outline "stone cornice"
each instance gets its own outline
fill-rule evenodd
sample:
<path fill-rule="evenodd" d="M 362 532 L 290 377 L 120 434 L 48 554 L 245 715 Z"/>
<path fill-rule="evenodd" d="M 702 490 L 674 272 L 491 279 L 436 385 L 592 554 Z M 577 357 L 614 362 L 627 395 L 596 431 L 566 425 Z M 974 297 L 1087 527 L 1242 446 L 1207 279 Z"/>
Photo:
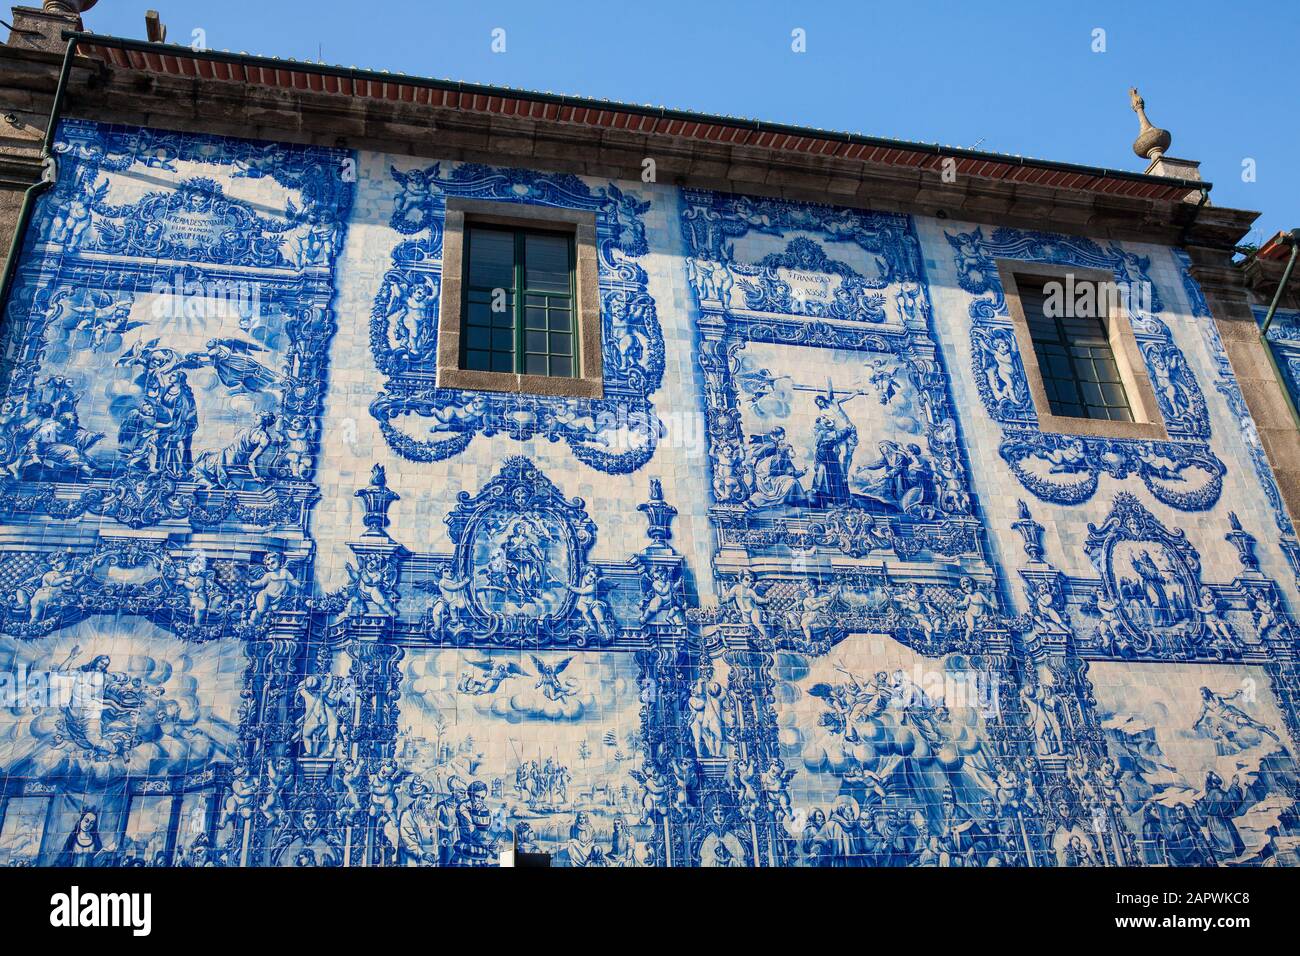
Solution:
<path fill-rule="evenodd" d="M 1231 248 L 1246 234 L 1257 213 L 1175 200 L 1152 200 L 966 175 L 944 184 L 938 171 L 670 136 L 344 95 L 144 72 L 81 57 L 72 78 L 65 107 L 66 115 L 108 122 L 401 153 L 437 159 L 508 163 L 607 178 L 640 179 L 645 158 L 654 158 L 658 182 L 1026 228 L 1045 229 L 1094 237 Z M 0 47 L 0 81 L 5 109 L 19 108 L 40 117 L 54 88 L 60 56 L 46 52 Z"/>

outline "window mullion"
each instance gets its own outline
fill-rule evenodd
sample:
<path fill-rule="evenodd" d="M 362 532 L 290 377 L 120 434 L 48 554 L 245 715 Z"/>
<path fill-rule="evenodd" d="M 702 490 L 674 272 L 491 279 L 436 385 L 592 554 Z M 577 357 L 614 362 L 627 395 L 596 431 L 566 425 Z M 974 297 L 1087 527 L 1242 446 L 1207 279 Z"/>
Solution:
<path fill-rule="evenodd" d="M 580 362 L 580 345 L 579 338 L 580 332 L 577 313 L 576 264 L 576 241 L 570 241 L 568 248 L 569 258 L 568 262 L 569 272 L 569 292 L 570 366 L 570 374 L 576 377 L 580 377 L 582 373 Z"/>
<path fill-rule="evenodd" d="M 526 263 L 525 265 L 526 236 L 522 231 L 516 230 L 514 234 L 515 244 L 515 282 L 513 312 L 513 318 L 515 347 L 514 366 L 516 374 L 522 374 L 525 368 L 524 337 L 524 312 L 523 307 Z"/>

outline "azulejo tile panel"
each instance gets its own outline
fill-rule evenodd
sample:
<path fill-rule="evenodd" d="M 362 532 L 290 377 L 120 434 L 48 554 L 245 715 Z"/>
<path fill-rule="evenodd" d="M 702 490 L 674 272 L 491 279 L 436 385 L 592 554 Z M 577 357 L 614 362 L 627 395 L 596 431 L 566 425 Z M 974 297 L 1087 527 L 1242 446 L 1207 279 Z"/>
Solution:
<path fill-rule="evenodd" d="M 60 181 L 41 201 L 5 314 L 0 461 L 0 861 L 25 866 L 491 866 L 513 840 L 566 866 L 886 866 L 1283 865 L 1297 863 L 1296 537 L 1187 262 L 1172 250 L 530 170 L 67 122 L 59 129 Z M 605 397 L 563 399 L 438 389 L 435 373 L 445 211 L 449 196 L 580 211 L 596 216 Z M 992 259 L 1106 269 L 1158 292 L 1132 319 L 1170 439 L 1116 442 L 1039 433 Z"/>

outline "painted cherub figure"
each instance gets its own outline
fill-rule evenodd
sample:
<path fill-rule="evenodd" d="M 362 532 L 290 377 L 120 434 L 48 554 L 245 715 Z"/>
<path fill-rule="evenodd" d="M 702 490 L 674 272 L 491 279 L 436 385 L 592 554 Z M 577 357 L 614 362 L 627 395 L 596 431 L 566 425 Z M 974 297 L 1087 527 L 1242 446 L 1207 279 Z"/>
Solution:
<path fill-rule="evenodd" d="M 263 559 L 263 573 L 249 584 L 250 590 L 253 594 L 252 608 L 249 618 L 250 623 L 258 624 L 270 613 L 276 610 L 293 589 L 298 586 L 298 581 L 285 564 L 283 556 L 275 552 L 268 552 Z"/>
<path fill-rule="evenodd" d="M 180 567 L 180 573 L 177 580 L 178 585 L 187 595 L 192 625 L 197 627 L 203 624 L 209 608 L 209 590 L 213 582 L 212 573 L 208 566 L 206 555 L 202 552 L 197 552 L 188 563 Z"/>
<path fill-rule="evenodd" d="M 686 622 L 678 600 L 676 585 L 668 569 L 658 565 L 651 573 L 644 578 L 646 591 L 641 618 L 643 624 L 650 622 L 662 614 L 664 623 L 672 625 L 681 625 Z"/>
<path fill-rule="evenodd" d="M 1069 633 L 1070 629 L 1064 618 L 1056 607 L 1056 598 L 1050 585 L 1046 582 L 1042 582 L 1035 586 L 1033 593 L 1034 603 L 1033 618 L 1045 631 L 1059 633 Z"/>
<path fill-rule="evenodd" d="M 978 589 L 971 578 L 963 577 L 960 582 L 960 593 L 956 606 L 960 612 L 964 627 L 965 640 L 972 640 L 977 629 L 993 616 L 996 608 L 993 598 L 985 592 Z"/>
<path fill-rule="evenodd" d="M 1236 642 L 1233 634 L 1219 613 L 1217 602 L 1213 593 L 1209 587 L 1204 586 L 1200 589 L 1198 601 L 1193 607 L 1194 611 L 1199 614 L 1213 643 L 1232 647 Z"/>
<path fill-rule="evenodd" d="M 588 627 L 595 633 L 608 638 L 613 636 L 610 620 L 612 613 L 607 602 L 600 597 L 601 579 L 600 572 L 594 567 L 590 567 L 585 572 L 577 586 L 565 584 L 565 588 L 575 595 L 574 607 Z"/>
<path fill-rule="evenodd" d="M 252 817 L 258 787 L 256 781 L 250 777 L 246 765 L 240 764 L 232 770 L 231 791 L 225 798 L 217 826 L 218 832 L 237 819 L 246 820 Z"/>
<path fill-rule="evenodd" d="M 723 604 L 733 604 L 745 622 L 749 624 L 761 639 L 768 640 L 769 634 L 764 607 L 769 603 L 767 598 L 759 594 L 755 587 L 755 578 L 750 570 L 741 571 L 738 581 L 723 592 L 720 599 Z"/>
<path fill-rule="evenodd" d="M 768 767 L 760 776 L 761 785 L 774 816 L 779 820 L 791 815 L 792 809 L 788 786 L 796 771 L 792 769 L 787 770 L 780 758 L 773 756 Z"/>
<path fill-rule="evenodd" d="M 396 581 L 396 568 L 379 555 L 371 554 L 364 556 L 357 567 L 349 564 L 347 569 L 361 613 L 368 611 L 370 603 L 374 605 L 383 616 L 398 617 L 399 611 L 392 599 Z"/>
<path fill-rule="evenodd" d="M 450 566 L 444 566 L 435 585 L 438 596 L 427 613 L 427 625 L 431 633 L 441 632 L 444 627 L 456 625 L 469 608 L 466 591 L 470 583 L 469 577 L 457 578 Z"/>

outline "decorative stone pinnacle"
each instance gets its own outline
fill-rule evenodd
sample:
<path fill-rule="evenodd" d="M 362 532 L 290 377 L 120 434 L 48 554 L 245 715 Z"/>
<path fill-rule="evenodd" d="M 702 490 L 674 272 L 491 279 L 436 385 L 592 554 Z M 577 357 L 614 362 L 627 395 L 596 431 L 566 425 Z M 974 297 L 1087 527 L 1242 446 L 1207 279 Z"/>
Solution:
<path fill-rule="evenodd" d="M 44 0 L 42 8 L 44 12 L 77 17 L 91 8 L 96 4 L 97 0 Z"/>
<path fill-rule="evenodd" d="M 1140 123 L 1139 135 L 1133 144 L 1134 151 L 1139 157 L 1152 160 L 1159 159 L 1168 149 L 1172 141 L 1172 137 L 1169 131 L 1153 126 L 1145 112 L 1145 102 L 1135 87 L 1129 89 L 1131 108 L 1137 113 Z"/>

